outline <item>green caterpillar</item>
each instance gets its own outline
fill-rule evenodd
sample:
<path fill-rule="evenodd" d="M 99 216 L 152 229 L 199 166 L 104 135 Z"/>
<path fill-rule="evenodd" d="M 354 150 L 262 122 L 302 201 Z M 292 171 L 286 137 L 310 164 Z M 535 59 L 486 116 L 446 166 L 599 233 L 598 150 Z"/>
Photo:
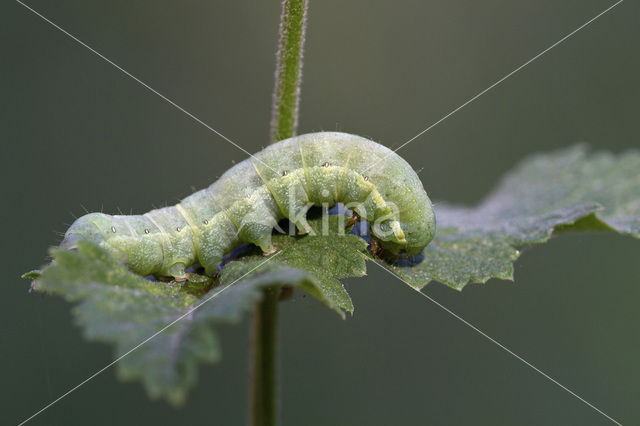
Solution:
<path fill-rule="evenodd" d="M 201 265 L 210 276 L 215 274 L 224 255 L 243 242 L 256 244 L 266 255 L 276 250 L 271 241 L 272 231 L 280 219 L 288 218 L 302 235 L 310 230 L 305 218 L 307 210 L 313 205 L 332 206 L 340 201 L 362 218 L 372 223 L 371 233 L 380 243 L 383 249 L 393 253 L 417 254 L 431 241 L 435 233 L 435 218 L 431 203 L 418 177 L 406 161 L 384 146 L 358 136 L 335 132 L 322 132 L 299 136 L 278 142 L 231 168 L 209 187 L 193 194 L 174 206 L 153 210 L 142 215 L 112 215 L 91 213 L 77 219 L 66 232 L 60 247 L 73 250 L 78 239 L 88 240 L 101 246 L 136 274 L 172 277 L 177 280 L 186 280 L 185 268 L 195 264 Z"/>

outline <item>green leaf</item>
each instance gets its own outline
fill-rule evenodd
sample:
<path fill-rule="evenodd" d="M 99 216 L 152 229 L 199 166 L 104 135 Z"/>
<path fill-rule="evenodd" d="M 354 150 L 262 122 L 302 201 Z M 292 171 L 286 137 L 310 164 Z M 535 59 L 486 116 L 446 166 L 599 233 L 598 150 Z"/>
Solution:
<path fill-rule="evenodd" d="M 360 237 L 346 233 L 344 216 L 325 216 L 324 224 L 322 219 L 308 220 L 313 231 L 310 235 L 294 238 L 284 235 L 274 236 L 274 243 L 283 253 L 279 260 L 293 267 L 309 272 L 317 279 L 324 298 L 346 311 L 353 314 L 354 308 L 350 297 L 338 278 L 359 277 L 366 275 L 366 253 L 367 243 Z"/>
<path fill-rule="evenodd" d="M 366 275 L 366 261 L 368 257 L 366 253 L 367 243 L 361 238 L 355 235 L 347 233 L 345 216 L 325 216 L 324 223 L 322 218 L 309 219 L 308 222 L 313 231 L 307 235 L 294 237 L 287 235 L 279 234 L 273 235 L 273 243 L 281 253 L 277 261 L 289 266 L 308 272 L 317 280 L 323 299 L 340 308 L 338 312 L 344 319 L 344 314 L 341 310 L 353 313 L 354 308 L 350 297 L 343 285 L 338 279 L 350 277 L 360 277 Z M 247 256 L 239 260 L 244 262 L 253 261 L 262 256 Z"/>
<path fill-rule="evenodd" d="M 115 344 L 116 358 L 123 357 L 115 365 L 119 377 L 125 380 L 141 380 L 151 397 L 162 397 L 175 404 L 181 403 L 197 378 L 198 362 L 213 362 L 220 358 L 220 348 L 212 328 L 217 324 L 238 322 L 262 296 L 262 289 L 277 286 L 297 287 L 315 297 L 344 318 L 344 311 L 353 312 L 351 299 L 337 278 L 365 275 L 366 242 L 353 235 L 344 235 L 344 217 L 331 216 L 326 220 L 327 232 L 322 232 L 322 219 L 308 221 L 316 235 L 298 236 L 274 235 L 274 243 L 279 251 L 270 256 L 246 255 L 225 265 L 217 279 L 195 274 L 185 283 L 152 281 L 134 274 L 99 247 L 86 241 L 79 241 L 77 251 L 67 251 L 55 248 L 51 252 L 53 262 L 42 271 L 31 271 L 23 276 L 34 280 L 33 289 L 60 295 L 70 301 L 79 302 L 74 311 L 78 324 L 82 327 L 86 338 Z"/>
<path fill-rule="evenodd" d="M 393 270 L 419 290 L 432 279 L 461 290 L 469 281 L 483 283 L 492 278 L 513 279 L 513 263 L 520 254 L 520 249 L 529 245 L 546 242 L 554 232 L 611 230 L 640 238 L 640 152 L 634 151 L 618 156 L 607 153 L 589 154 L 585 146 L 579 145 L 555 153 L 534 155 L 525 160 L 505 177 L 497 187 L 477 206 L 472 208 L 438 205 L 436 211 L 438 225 L 436 239 L 424 250 L 424 261 L 412 267 L 393 267 Z"/>
<path fill-rule="evenodd" d="M 197 376 L 197 363 L 204 361 L 211 362 L 220 358 L 220 349 L 213 332 L 213 325 L 221 323 L 236 323 L 262 296 L 262 289 L 277 285 L 295 286 L 310 293 L 331 307 L 341 312 L 330 300 L 325 299 L 317 280 L 307 272 L 293 268 L 275 260 L 279 254 L 257 260 L 229 263 L 223 270 L 214 288 L 203 297 L 196 297 L 186 289 L 195 283 L 170 283 L 150 281 L 130 272 L 103 250 L 88 242 L 81 241 L 77 251 L 52 250 L 53 263 L 44 269 L 34 285 L 35 289 L 62 295 L 68 300 L 81 302 L 73 309 L 77 320 L 87 338 L 115 344 L 116 357 L 124 356 L 115 364 L 119 377 L 128 380 L 141 380 L 151 397 L 162 397 L 175 404 L 183 402 L 187 390 L 195 384 Z M 202 284 L 199 277 L 194 282 Z"/>
<path fill-rule="evenodd" d="M 122 357 L 116 365 L 119 376 L 128 380 L 141 380 L 151 397 L 162 397 L 173 403 L 180 403 L 197 380 L 197 363 L 216 361 L 221 355 L 213 329 L 216 324 L 237 322 L 263 296 L 263 290 L 281 286 L 296 287 L 312 295 L 342 316 L 354 309 L 350 297 L 338 279 L 365 275 L 367 254 L 365 240 L 347 233 L 344 215 L 308 219 L 314 232 L 304 236 L 273 235 L 276 254 L 266 257 L 254 250 L 226 264 L 216 279 L 195 274 L 185 283 L 150 281 L 132 273 L 96 245 L 80 241 L 78 251 L 52 250 L 53 262 L 41 271 L 33 271 L 24 275 L 34 280 L 33 289 L 61 295 L 70 301 L 79 302 L 73 311 L 87 338 L 109 342 L 115 345 L 116 357 Z M 522 247 L 547 241 L 553 233 L 613 230 L 640 238 L 640 153 L 633 152 L 618 157 L 604 153 L 589 155 L 582 145 L 562 151 L 529 158 L 508 175 L 484 201 L 474 208 L 437 205 L 438 229 L 436 239 L 425 249 L 423 261 L 411 267 L 390 266 L 394 271 L 418 289 L 434 279 L 460 290 L 470 281 L 484 282 L 491 278 L 513 279 L 513 265 Z"/>

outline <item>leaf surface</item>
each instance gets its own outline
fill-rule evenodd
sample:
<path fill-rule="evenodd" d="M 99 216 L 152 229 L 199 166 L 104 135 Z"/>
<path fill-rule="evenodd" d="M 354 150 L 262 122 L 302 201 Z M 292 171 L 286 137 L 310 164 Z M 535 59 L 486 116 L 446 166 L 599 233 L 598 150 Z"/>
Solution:
<path fill-rule="evenodd" d="M 33 289 L 60 295 L 71 302 L 78 302 L 73 312 L 86 338 L 111 343 L 115 346 L 116 367 L 119 377 L 125 380 L 141 380 L 151 397 L 162 397 L 174 404 L 182 403 L 188 390 L 196 383 L 198 362 L 215 362 L 222 354 L 213 329 L 218 324 L 238 322 L 262 297 L 262 289 L 271 289 L 275 286 L 288 286 L 298 288 L 317 298 L 344 318 L 345 311 L 354 312 L 351 300 L 338 278 L 364 275 L 366 242 L 353 235 L 340 235 L 334 227 L 324 235 L 320 235 L 321 220 L 309 222 L 318 234 L 301 237 L 274 236 L 274 242 L 279 251 L 269 257 L 249 254 L 225 264 L 216 280 L 195 274 L 185 283 L 152 281 L 134 274 L 99 247 L 86 241 L 79 241 L 77 251 L 67 251 L 55 248 L 50 252 L 54 261 L 41 272 L 32 271 L 23 276 L 34 280 Z M 329 217 L 328 226 L 338 226 L 339 217 Z"/>
<path fill-rule="evenodd" d="M 478 205 L 470 208 L 440 204 L 436 208 L 437 236 L 424 252 L 424 261 L 411 267 L 396 267 L 392 269 L 419 290 L 433 279 L 460 290 L 469 282 L 485 283 L 489 278 L 513 279 L 513 262 L 519 257 L 521 248 L 545 242 L 555 233 L 574 231 L 595 231 L 610 230 L 640 238 L 640 152 L 632 151 L 618 156 L 607 153 L 590 154 L 583 144 L 552 153 L 533 155 L 507 174 L 492 192 Z"/>
<path fill-rule="evenodd" d="M 263 290 L 272 291 L 277 285 L 298 288 L 313 296 L 343 317 L 354 310 L 352 302 L 339 278 L 365 276 L 367 255 L 365 240 L 348 232 L 345 215 L 312 218 L 308 220 L 313 232 L 305 236 L 273 235 L 273 242 L 279 251 L 265 258 L 256 248 L 245 247 L 226 260 L 218 277 L 214 278 L 194 274 L 184 283 L 152 281 L 134 274 L 96 245 L 80 241 L 78 251 L 51 250 L 53 262 L 42 271 L 31 271 L 24 276 L 33 280 L 33 289 L 60 295 L 77 304 L 74 313 L 87 338 L 114 344 L 118 376 L 127 380 L 140 380 L 152 397 L 161 397 L 175 404 L 181 403 L 196 382 L 198 363 L 217 361 L 222 354 L 214 332 L 215 325 L 238 322 L 263 295 Z M 438 225 L 436 238 L 424 251 L 422 258 L 389 267 L 418 290 L 433 279 L 460 290 L 469 282 L 483 283 L 492 278 L 513 279 L 513 264 L 523 247 L 547 241 L 552 235 L 574 231 L 614 231 L 640 238 L 640 152 L 632 152 L 619 156 L 603 153 L 589 155 L 584 146 L 576 146 L 562 151 L 530 157 L 509 173 L 489 196 L 477 206 L 471 208 L 439 204 L 436 211 Z"/>

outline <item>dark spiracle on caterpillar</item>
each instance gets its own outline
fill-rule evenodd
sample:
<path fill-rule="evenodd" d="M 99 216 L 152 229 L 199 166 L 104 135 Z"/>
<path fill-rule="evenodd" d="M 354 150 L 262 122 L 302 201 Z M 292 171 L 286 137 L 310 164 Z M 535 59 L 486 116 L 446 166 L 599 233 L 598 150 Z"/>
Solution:
<path fill-rule="evenodd" d="M 435 217 L 431 202 L 417 175 L 408 163 L 388 148 L 362 137 L 338 132 L 320 132 L 297 136 L 274 144 L 231 168 L 210 186 L 189 196 L 176 205 L 153 210 L 141 215 L 114 215 L 91 213 L 78 218 L 66 232 L 60 247 L 74 250 L 78 240 L 87 240 L 100 246 L 135 273 L 184 280 L 188 277 L 184 269 L 197 264 L 203 267 L 207 275 L 215 275 L 224 256 L 243 243 L 253 243 L 266 254 L 273 253 L 272 232 L 280 219 L 287 219 L 294 224 L 301 235 L 310 231 L 305 218 L 310 206 L 343 204 L 371 224 L 372 241 L 382 250 L 400 257 L 418 254 L 435 236 Z"/>

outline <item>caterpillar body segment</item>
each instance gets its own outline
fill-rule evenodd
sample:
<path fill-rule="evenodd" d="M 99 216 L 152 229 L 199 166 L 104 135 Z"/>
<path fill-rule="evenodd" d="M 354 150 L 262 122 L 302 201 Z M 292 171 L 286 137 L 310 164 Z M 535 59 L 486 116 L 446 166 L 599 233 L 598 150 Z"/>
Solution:
<path fill-rule="evenodd" d="M 73 248 L 77 239 L 85 239 L 100 245 L 137 274 L 173 277 L 178 280 L 186 279 L 185 268 L 200 263 L 209 275 L 215 274 L 224 255 L 243 242 L 254 243 L 266 253 L 276 251 L 271 240 L 272 230 L 279 220 L 286 218 L 293 222 L 302 235 L 310 230 L 304 216 L 311 205 L 333 205 L 340 201 L 362 218 L 372 223 L 371 234 L 377 238 L 384 249 L 394 253 L 417 254 L 431 241 L 435 233 L 435 218 L 431 203 L 419 179 L 407 162 L 386 147 L 358 136 L 335 132 L 319 132 L 295 137 L 276 143 L 230 169 L 210 186 L 189 196 L 174 206 L 153 210 L 145 214 L 128 216 L 91 213 L 77 219 L 67 231 L 60 247 Z"/>

